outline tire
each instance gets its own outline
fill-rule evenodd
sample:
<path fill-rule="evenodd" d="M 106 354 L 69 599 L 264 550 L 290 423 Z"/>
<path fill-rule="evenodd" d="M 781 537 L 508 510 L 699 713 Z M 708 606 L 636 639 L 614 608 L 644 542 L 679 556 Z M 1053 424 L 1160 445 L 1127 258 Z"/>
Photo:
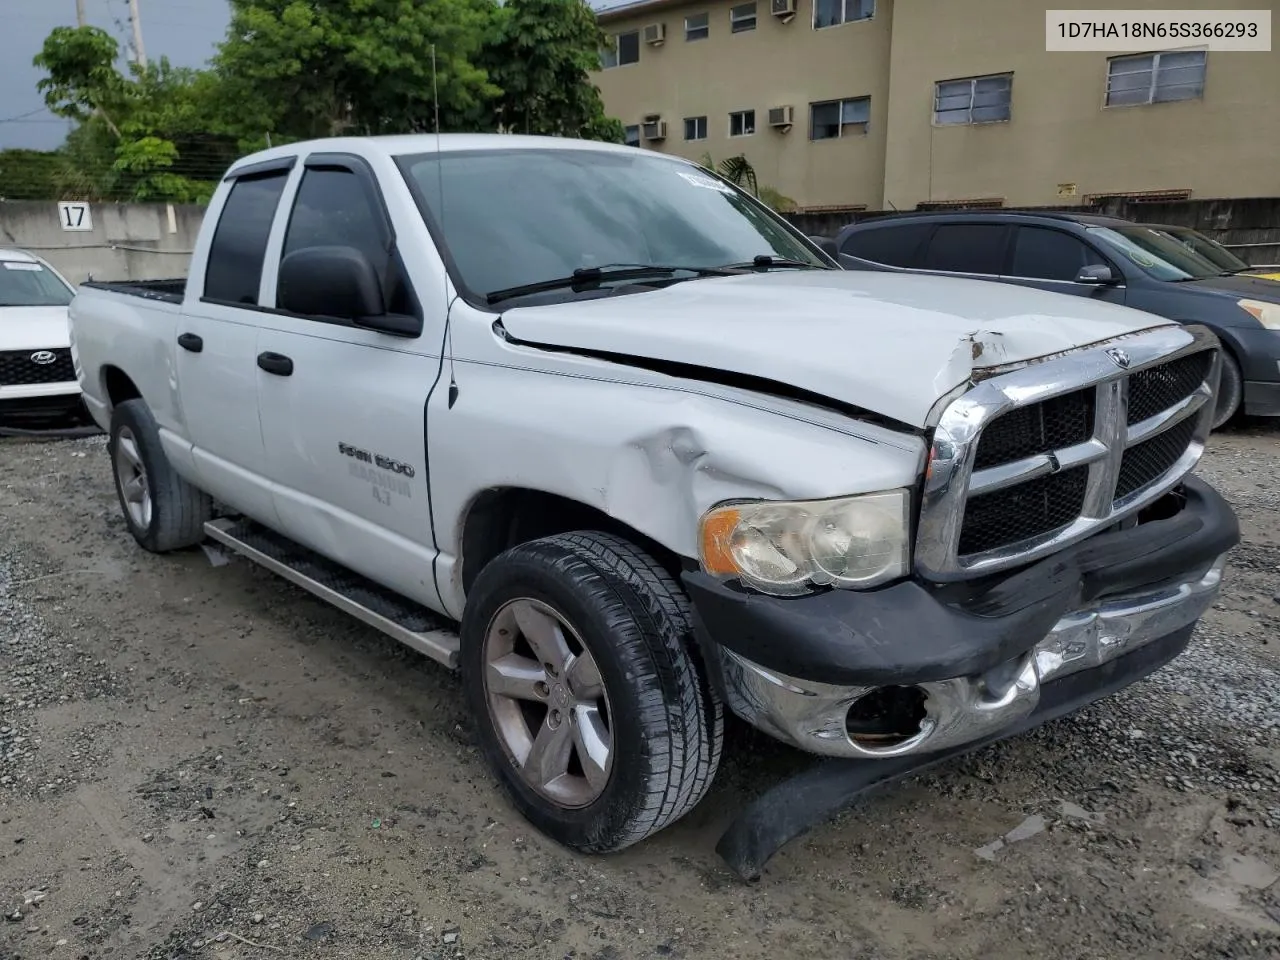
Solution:
<path fill-rule="evenodd" d="M 1235 417 L 1239 410 L 1243 396 L 1243 379 L 1238 363 L 1224 346 L 1222 353 L 1222 365 L 1212 428 L 1216 430 L 1224 426 Z"/>
<path fill-rule="evenodd" d="M 719 763 L 723 734 L 723 707 L 705 679 L 697 655 L 688 600 L 673 579 L 653 558 L 625 539 L 584 530 L 514 546 L 485 566 L 472 586 L 461 625 L 461 666 L 464 690 L 485 758 L 515 806 L 535 827 L 563 845 L 589 854 L 616 851 L 638 842 L 687 814 L 708 791 Z M 557 764 L 526 764 L 541 737 L 550 737 L 558 703 L 573 746 L 566 775 L 548 784 L 533 769 L 554 770 Z M 562 670 L 533 657 L 550 643 L 544 618 L 555 620 L 564 647 L 582 649 Z M 588 743 L 599 745 L 600 719 L 608 720 L 608 772 L 594 764 L 595 780 L 587 774 Z M 519 700 L 503 695 L 496 660 L 520 680 Z M 584 695 L 598 677 L 602 695 L 593 702 L 604 707 L 593 715 Z M 538 649 L 527 639 L 530 634 L 542 637 Z"/>
<path fill-rule="evenodd" d="M 150 552 L 163 553 L 194 546 L 205 540 L 204 523 L 213 517 L 212 501 L 207 494 L 188 483 L 175 472 L 164 454 L 155 420 L 145 402 L 139 398 L 117 404 L 112 413 L 108 447 L 118 499 L 127 527 L 137 543 Z"/>

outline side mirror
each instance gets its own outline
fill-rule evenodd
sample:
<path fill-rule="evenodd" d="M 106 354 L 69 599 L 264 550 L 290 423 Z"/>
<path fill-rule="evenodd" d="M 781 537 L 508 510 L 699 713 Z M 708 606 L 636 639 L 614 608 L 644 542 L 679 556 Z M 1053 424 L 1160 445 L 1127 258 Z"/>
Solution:
<path fill-rule="evenodd" d="M 1118 279 L 1109 265 L 1091 265 L 1082 268 L 1075 277 L 1075 283 L 1090 285 L 1107 285 L 1117 283 Z"/>
<path fill-rule="evenodd" d="M 299 249 L 283 258 L 280 265 L 276 301 L 281 309 L 307 316 L 325 316 L 354 321 L 358 319 L 376 317 L 386 313 L 380 280 L 373 266 L 361 251 L 348 246 L 322 246 Z"/>
<path fill-rule="evenodd" d="M 817 236 L 810 236 L 809 239 L 824 252 L 833 259 L 838 259 L 839 254 L 837 244 L 833 238 Z"/>

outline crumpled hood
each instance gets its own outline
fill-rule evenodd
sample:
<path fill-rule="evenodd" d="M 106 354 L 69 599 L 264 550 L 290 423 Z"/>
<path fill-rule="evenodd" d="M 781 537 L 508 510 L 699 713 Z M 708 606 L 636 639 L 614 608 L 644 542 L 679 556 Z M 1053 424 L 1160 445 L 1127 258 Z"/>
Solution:
<path fill-rule="evenodd" d="M 0 352 L 10 351 L 67 348 L 70 343 L 67 306 L 0 306 Z"/>
<path fill-rule="evenodd" d="M 937 400 L 971 377 L 973 370 L 1036 359 L 1152 327 L 1170 325 L 1170 321 L 1130 308 L 998 282 L 915 275 L 834 271 L 782 271 L 689 281 L 648 292 L 565 303 L 514 308 L 502 314 L 503 327 L 516 339 L 534 344 L 604 352 L 695 365 L 778 381 L 921 428 Z"/>

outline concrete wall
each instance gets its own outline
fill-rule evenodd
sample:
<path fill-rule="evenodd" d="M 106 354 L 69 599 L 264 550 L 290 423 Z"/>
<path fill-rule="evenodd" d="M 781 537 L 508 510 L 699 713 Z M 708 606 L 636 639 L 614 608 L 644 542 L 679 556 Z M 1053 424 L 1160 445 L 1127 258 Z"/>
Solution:
<path fill-rule="evenodd" d="M 52 201 L 0 201 L 0 246 L 22 247 L 46 259 L 74 284 L 90 278 L 108 281 L 186 277 L 189 257 L 205 210 L 200 206 L 156 204 L 90 204 L 92 231 L 70 231 L 62 228 L 58 205 Z"/>

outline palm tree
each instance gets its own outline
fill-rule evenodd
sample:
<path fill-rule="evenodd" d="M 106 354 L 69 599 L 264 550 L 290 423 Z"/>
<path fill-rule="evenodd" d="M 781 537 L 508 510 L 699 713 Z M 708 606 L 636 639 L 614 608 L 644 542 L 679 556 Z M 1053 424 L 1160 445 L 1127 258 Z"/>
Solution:
<path fill-rule="evenodd" d="M 743 154 L 723 159 L 718 165 L 709 153 L 705 153 L 700 162 L 703 167 L 717 173 L 741 189 L 750 193 L 777 212 L 791 212 L 797 208 L 795 201 L 769 186 L 760 187 L 753 167 Z"/>

